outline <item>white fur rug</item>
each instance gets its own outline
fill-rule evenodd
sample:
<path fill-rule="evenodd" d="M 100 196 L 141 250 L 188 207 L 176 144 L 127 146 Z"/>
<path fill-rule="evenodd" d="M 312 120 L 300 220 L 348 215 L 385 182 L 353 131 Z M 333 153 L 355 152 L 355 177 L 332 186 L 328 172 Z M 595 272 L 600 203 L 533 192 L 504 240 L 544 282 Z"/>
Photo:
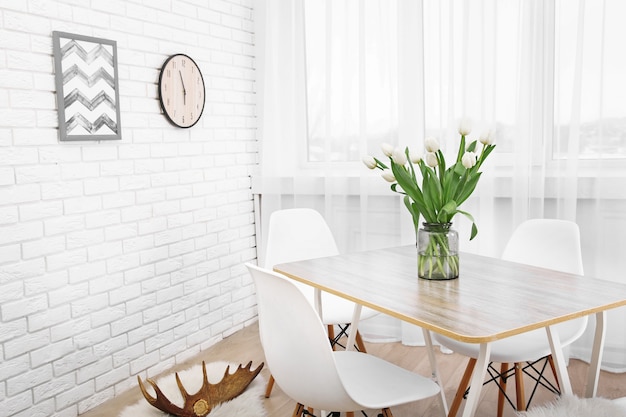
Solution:
<path fill-rule="evenodd" d="M 593 398 L 579 398 L 575 396 L 564 396 L 551 403 L 535 407 L 531 407 L 528 411 L 517 413 L 521 417 L 626 417 L 626 409 L 611 400 L 597 397 Z"/>
<path fill-rule="evenodd" d="M 221 404 L 212 409 L 207 417 L 265 417 L 267 413 L 263 405 L 263 399 L 265 388 L 265 379 L 259 374 L 250 384 L 244 392 L 232 400 Z M 142 396 L 140 401 L 122 410 L 118 417 L 160 417 L 169 415 L 152 406 Z M 177 386 L 174 374 L 170 374 L 156 380 L 157 385 L 171 402 L 181 407 L 183 406 L 183 399 Z M 179 376 L 184 386 L 189 393 L 196 393 L 202 385 L 202 365 L 196 365 L 189 369 L 179 372 Z M 230 365 L 230 374 L 236 370 L 239 364 L 224 362 L 212 362 L 206 364 L 208 381 L 215 384 L 221 380 L 228 365 Z M 150 384 L 145 383 L 146 390 L 154 397 L 155 393 Z M 252 363 L 252 369 L 256 368 L 259 364 Z"/>

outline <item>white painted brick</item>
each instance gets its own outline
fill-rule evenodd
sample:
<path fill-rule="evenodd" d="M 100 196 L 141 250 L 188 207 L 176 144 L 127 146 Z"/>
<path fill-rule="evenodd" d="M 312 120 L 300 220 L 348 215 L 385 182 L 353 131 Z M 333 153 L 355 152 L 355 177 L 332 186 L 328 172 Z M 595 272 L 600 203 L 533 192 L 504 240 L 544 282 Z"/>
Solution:
<path fill-rule="evenodd" d="M 138 283 L 130 285 L 126 285 L 123 287 L 113 290 L 109 292 L 109 301 L 111 305 L 113 305 L 127 301 L 132 299 L 141 295 L 141 285 Z"/>
<path fill-rule="evenodd" d="M 15 176 L 14 169 L 9 167 L 0 167 L 0 185 L 4 186 L 5 185 L 11 185 L 15 184 Z M 1 146 L 1 141 L 0 144 Z"/>
<path fill-rule="evenodd" d="M 88 195 L 100 194 L 111 193 L 117 191 L 119 187 L 117 178 L 113 178 L 105 177 L 106 178 L 87 179 L 83 182 L 85 194 Z"/>
<path fill-rule="evenodd" d="M 52 365 L 55 377 L 56 376 L 64 375 L 68 373 L 73 372 L 82 367 L 95 362 L 97 358 L 89 347 L 84 349 L 75 351 L 62 357 L 58 360 L 54 361 Z"/>
<path fill-rule="evenodd" d="M 166 229 L 168 227 L 166 218 L 162 217 L 152 217 L 150 219 L 138 222 L 139 228 L 139 234 L 144 235 L 152 233 Z"/>
<path fill-rule="evenodd" d="M 66 198 L 64 201 L 64 212 L 69 215 L 75 214 L 86 213 L 92 213 L 101 209 L 102 209 L 102 201 L 99 196 L 85 197 L 81 197 L 74 198 Z"/>
<path fill-rule="evenodd" d="M 35 259 L 33 260 L 3 265 L 0 265 L 0 285 L 4 284 L 11 281 L 26 279 L 43 274 L 45 270 L 45 261 L 42 259 Z"/>
<path fill-rule="evenodd" d="M 92 246 L 103 242 L 105 238 L 104 237 L 104 233 L 101 229 L 94 230 L 83 230 L 69 233 L 66 235 L 67 249 L 74 249 L 83 247 Z"/>
<path fill-rule="evenodd" d="M 50 331 L 51 337 L 51 342 L 58 342 L 62 340 L 66 339 L 90 330 L 91 326 L 90 321 L 88 317 L 81 317 L 70 321 L 61 323 L 52 327 Z"/>
<path fill-rule="evenodd" d="M 80 317 L 85 315 L 99 310 L 105 308 L 108 304 L 108 299 L 107 294 L 97 294 L 99 295 L 94 295 L 87 298 L 83 298 L 76 300 L 72 302 L 72 317 Z"/>
<path fill-rule="evenodd" d="M 106 272 L 106 266 L 104 261 L 98 261 L 76 266 L 69 269 L 69 283 L 74 284 L 90 280 L 90 279 L 104 275 Z"/>
<path fill-rule="evenodd" d="M 59 216 L 63 214 L 63 203 L 60 201 L 49 201 L 45 202 L 41 201 L 33 204 L 24 204 L 19 206 L 19 216 L 21 221 L 38 220 L 51 217 Z"/>
<path fill-rule="evenodd" d="M 87 146 L 82 148 L 82 161 L 104 161 L 113 160 L 117 159 L 117 146 L 113 145 L 100 145 L 96 146 Z"/>
<path fill-rule="evenodd" d="M 73 216 L 64 216 L 62 217 L 49 219 L 44 221 L 44 225 L 45 235 L 48 236 L 67 233 L 84 229 L 85 225 L 85 221 L 83 216 L 79 215 Z"/>
<path fill-rule="evenodd" d="M 80 334 L 74 337 L 74 341 L 77 349 L 91 349 L 95 345 L 104 342 L 110 338 L 110 329 L 108 325 L 104 325 L 99 327 Z M 110 359 L 107 355 L 102 356 Z"/>
<path fill-rule="evenodd" d="M 117 320 L 111 324 L 111 335 L 115 336 L 128 333 L 133 330 L 141 327 L 143 323 L 141 313 L 137 313 L 125 316 L 123 319 Z M 129 339 L 129 343 L 136 344 L 132 342 Z"/>
<path fill-rule="evenodd" d="M 71 321 L 71 313 L 69 305 L 62 305 L 55 308 L 49 308 L 42 312 L 28 316 L 28 328 L 30 332 L 38 331 L 62 323 Z"/>
<path fill-rule="evenodd" d="M 0 309 L 3 321 L 9 321 L 27 316 L 37 312 L 45 310 L 48 306 L 47 296 L 43 293 L 42 295 L 26 298 L 15 301 L 7 302 L 3 303 Z"/>
<path fill-rule="evenodd" d="M 47 256 L 46 259 L 48 270 L 53 271 L 61 269 L 66 269 L 76 265 L 79 265 L 86 262 L 88 260 L 87 256 L 87 252 L 83 249 L 77 249 L 75 250 L 68 250 L 61 253 L 56 254 Z"/>
<path fill-rule="evenodd" d="M 131 347 L 122 352 L 113 355 L 113 359 L 114 363 L 121 362 L 120 366 L 105 374 L 96 378 L 95 381 L 96 392 L 112 386 L 126 379 L 130 376 L 129 366 L 129 362 L 143 354 L 143 345 L 139 344 L 139 345 Z"/>
<path fill-rule="evenodd" d="M 99 228 L 104 226 L 115 225 L 119 224 L 121 220 L 121 214 L 119 210 L 111 209 L 113 210 L 100 211 L 96 213 L 90 213 L 86 214 L 85 220 L 87 228 Z"/>
<path fill-rule="evenodd" d="M 11 416 L 15 416 L 21 411 L 26 409 L 29 414 L 32 406 L 32 393 L 28 390 L 17 395 L 8 397 L 2 404 L 2 408 L 0 410 L 0 416 L 5 417 Z"/>
<path fill-rule="evenodd" d="M 104 374 L 112 370 L 111 360 L 107 358 L 82 367 L 76 371 L 76 379 L 77 383 L 81 384 L 92 379 L 96 377 Z"/>
<path fill-rule="evenodd" d="M 101 244 L 89 247 L 87 250 L 88 252 L 88 258 L 90 262 L 105 259 L 111 258 L 122 254 L 123 250 L 122 243 L 119 241 L 115 241 L 111 242 L 105 242 Z"/>
<path fill-rule="evenodd" d="M 4 343 L 5 359 L 10 359 L 18 356 L 22 354 L 42 347 L 50 343 L 50 338 L 48 330 L 41 330 L 43 331 L 25 334 L 19 337 L 9 340 Z"/>
<path fill-rule="evenodd" d="M 131 254 L 122 255 L 106 260 L 107 268 L 107 272 L 109 276 L 112 274 L 129 270 L 136 268 L 140 266 L 140 256 L 136 253 L 129 253 Z"/>
<path fill-rule="evenodd" d="M 81 181 L 62 181 L 64 182 L 47 183 L 41 184 L 41 198 L 45 200 L 61 199 L 81 196 L 83 192 L 82 185 Z"/>
<path fill-rule="evenodd" d="M 61 179 L 65 181 L 87 178 L 96 177 L 99 173 L 99 166 L 91 163 L 66 163 L 61 166 Z"/>
<path fill-rule="evenodd" d="M 81 162 L 81 152 L 79 147 L 66 146 L 54 144 L 54 146 L 42 147 L 38 147 L 39 157 L 39 162 L 44 163 L 70 163 Z"/>
<path fill-rule="evenodd" d="M 129 206 L 136 204 L 135 193 L 133 192 L 117 192 L 119 193 L 110 194 L 102 196 L 103 206 L 104 209 L 108 209 Z"/>
<path fill-rule="evenodd" d="M 129 283 L 140 282 L 144 282 L 149 279 L 155 276 L 154 268 L 154 264 L 149 264 L 124 272 L 125 282 Z"/>
<path fill-rule="evenodd" d="M 55 237 L 42 238 L 35 241 L 25 242 L 22 245 L 22 251 L 24 259 L 39 257 L 55 253 L 60 252 L 66 249 L 65 238 L 62 236 L 53 236 Z"/>
<path fill-rule="evenodd" d="M 162 201 L 166 199 L 166 190 L 162 188 L 151 188 L 144 190 L 140 190 L 136 192 L 136 200 L 137 204 L 145 204 Z"/>
<path fill-rule="evenodd" d="M 0 246 L 0 264 L 16 263 L 20 260 L 21 256 L 21 249 L 19 244 L 14 244 L 12 245 Z"/>
<path fill-rule="evenodd" d="M 112 322 L 116 322 L 124 318 L 127 314 L 125 306 L 122 304 L 116 304 L 118 305 L 108 306 L 98 311 L 93 312 L 90 316 L 90 319 L 93 327 L 99 327 Z M 110 327 L 107 331 L 107 337 L 111 334 Z"/>
<path fill-rule="evenodd" d="M 65 356 L 74 350 L 73 341 L 69 338 L 48 345 L 43 348 L 35 350 L 31 352 L 31 367 L 37 368 L 45 364 L 51 363 L 54 360 Z M 37 389 L 41 387 L 34 389 L 35 397 L 37 397 Z M 35 401 L 38 402 L 44 398 L 50 398 L 46 396 Z M 52 383 L 56 382 L 59 378 L 55 378 Z M 75 377 L 71 374 L 72 382 Z M 40 395 L 44 394 L 46 393 L 40 391 Z M 46 387 L 46 384 L 42 385 Z"/>
<path fill-rule="evenodd" d="M 40 200 L 42 197 L 42 193 L 40 185 L 34 184 L 25 185 L 6 187 L 0 189 L 0 201 L 4 204 L 16 204 L 32 202 Z"/>
<path fill-rule="evenodd" d="M 0 225 L 11 224 L 17 222 L 19 218 L 18 211 L 17 207 L 13 206 L 8 206 L 6 207 L 0 207 Z"/>
<path fill-rule="evenodd" d="M 49 299 L 49 303 L 51 307 L 55 307 L 72 301 L 84 299 L 88 294 L 88 283 L 82 283 L 74 285 L 65 286 L 56 290 L 50 291 L 48 293 Z"/>
<path fill-rule="evenodd" d="M 122 208 L 121 210 L 122 222 L 129 222 L 147 219 L 152 216 L 152 207 L 148 205 L 136 205 L 138 206 L 128 207 Z"/>
<path fill-rule="evenodd" d="M 12 417 L 42 417 L 54 415 L 56 417 L 75 417 L 75 414 L 69 416 L 60 414 L 55 412 L 55 403 L 53 399 L 50 399 L 45 401 L 38 403 L 19 413 L 12 415 Z"/>
<path fill-rule="evenodd" d="M 55 397 L 55 401 L 57 409 L 62 409 L 70 406 L 77 403 L 82 400 L 91 396 L 94 392 L 94 387 L 91 381 L 83 384 L 75 386 L 74 388 L 63 392 L 59 394 Z"/>
<path fill-rule="evenodd" d="M 17 184 L 27 184 L 52 181 L 58 181 L 61 177 L 61 170 L 58 165 L 36 165 L 38 166 L 20 167 L 15 168 L 15 179 Z"/>

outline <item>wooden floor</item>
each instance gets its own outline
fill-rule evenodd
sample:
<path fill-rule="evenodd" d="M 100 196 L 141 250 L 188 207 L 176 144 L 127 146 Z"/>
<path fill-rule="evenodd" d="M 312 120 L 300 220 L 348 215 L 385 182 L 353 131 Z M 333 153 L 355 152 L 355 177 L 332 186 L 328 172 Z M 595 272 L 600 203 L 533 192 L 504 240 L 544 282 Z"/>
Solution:
<path fill-rule="evenodd" d="M 255 324 L 238 332 L 208 349 L 189 361 L 178 366 L 171 371 L 178 371 L 199 364 L 203 360 L 207 362 L 222 360 L 245 364 L 249 361 L 253 361 L 253 367 L 264 360 L 262 349 L 260 345 L 257 325 Z M 367 352 L 424 375 L 430 375 L 430 368 L 425 347 L 410 347 L 397 343 L 366 343 Z M 465 368 L 466 359 L 456 354 L 442 354 L 437 350 L 437 359 L 444 382 L 446 396 L 450 404 L 456 391 L 456 386 Z M 107 402 L 84 414 L 83 417 L 116 417 L 123 408 L 143 399 L 138 388 Z M 599 383 L 598 396 L 613 398 L 626 396 L 626 374 L 613 374 L 602 371 Z M 436 399 L 431 399 L 391 409 L 395 417 L 422 416 L 441 416 L 442 412 Z M 275 385 L 271 398 L 264 400 L 268 417 L 290 417 L 295 406 L 294 402 L 290 399 Z M 495 416 L 497 393 L 496 384 L 490 384 L 482 391 L 482 398 L 477 411 L 477 417 L 488 417 Z M 568 367 L 575 395 L 582 395 L 588 364 L 573 359 Z M 552 393 L 540 388 L 533 400 L 533 404 L 540 404 L 555 399 Z M 516 412 L 507 404 L 504 417 L 514 417 Z M 514 396 L 514 384 L 512 379 L 509 383 L 509 392 Z M 261 374 L 267 379 L 270 373 L 265 366 Z M 370 417 L 377 414 L 368 412 Z"/>

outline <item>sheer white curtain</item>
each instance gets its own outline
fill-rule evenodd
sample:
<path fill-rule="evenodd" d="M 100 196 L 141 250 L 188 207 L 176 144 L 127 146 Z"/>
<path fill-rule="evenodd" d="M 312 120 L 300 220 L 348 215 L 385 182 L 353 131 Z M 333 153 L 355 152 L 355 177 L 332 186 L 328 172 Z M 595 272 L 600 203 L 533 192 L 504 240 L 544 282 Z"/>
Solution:
<path fill-rule="evenodd" d="M 274 209 L 309 206 L 320 211 L 329 223 L 343 252 L 414 243 L 414 233 L 410 219 L 399 198 L 390 191 L 387 183 L 359 162 L 363 155 L 381 156 L 380 142 L 421 149 L 425 135 L 438 137 L 446 150 L 454 151 L 458 145 L 457 121 L 467 117 L 474 121 L 473 137 L 488 129 L 494 131 L 498 145 L 486 165 L 476 192 L 463 208 L 473 214 L 480 230 L 476 239 L 469 241 L 469 224 L 462 218 L 455 219 L 463 250 L 498 257 L 513 229 L 524 219 L 542 217 L 575 220 L 581 227 L 586 275 L 624 281 L 621 251 L 626 228 L 626 107 L 620 103 L 626 92 L 626 62 L 619 43 L 626 35 L 626 29 L 619 19 L 626 11 L 620 0 L 593 1 L 531 0 L 436 1 L 432 0 L 293 0 L 260 0 L 256 3 L 260 166 L 252 184 L 257 198 L 259 259 L 263 262 L 263 226 Z M 623 309 L 610 312 L 604 367 L 626 371 L 626 313 Z M 403 338 L 406 343 L 419 343 L 411 331 L 394 320 L 382 318 L 362 326 L 369 338 Z M 572 355 L 584 358 L 588 355 L 589 336 L 572 348 Z"/>

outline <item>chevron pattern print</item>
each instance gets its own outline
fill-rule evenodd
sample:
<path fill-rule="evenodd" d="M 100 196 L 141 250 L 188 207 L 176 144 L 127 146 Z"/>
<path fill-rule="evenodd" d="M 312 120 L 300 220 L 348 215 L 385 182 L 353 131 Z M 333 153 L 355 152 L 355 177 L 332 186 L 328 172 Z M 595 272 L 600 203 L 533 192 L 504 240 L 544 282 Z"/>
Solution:
<path fill-rule="evenodd" d="M 110 139 L 121 139 L 120 129 L 117 76 L 116 42 L 87 37 L 79 35 L 54 32 L 55 61 L 58 105 L 61 140 Z"/>

